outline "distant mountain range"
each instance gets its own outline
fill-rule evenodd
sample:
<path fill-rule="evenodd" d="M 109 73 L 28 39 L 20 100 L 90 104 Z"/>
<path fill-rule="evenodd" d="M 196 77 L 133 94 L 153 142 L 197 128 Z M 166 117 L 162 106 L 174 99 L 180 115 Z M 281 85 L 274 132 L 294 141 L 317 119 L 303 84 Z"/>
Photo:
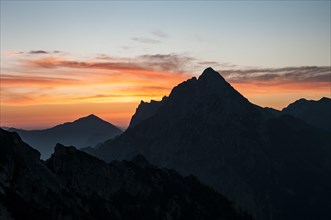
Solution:
<path fill-rule="evenodd" d="M 330 113 L 328 107 L 323 107 L 323 114 L 318 114 L 314 117 L 309 116 L 319 109 L 314 107 L 299 107 L 294 103 L 282 111 L 260 107 L 251 103 L 224 80 L 222 76 L 211 68 L 207 68 L 198 79 L 194 77 L 173 88 L 170 95 L 159 102 L 141 103 L 132 119 L 129 127 L 123 134 L 100 145 L 96 149 L 88 152 L 106 161 L 129 159 L 140 154 L 145 156 L 151 162 L 161 167 L 173 168 L 185 175 L 192 174 L 196 176 L 204 183 L 209 185 L 236 202 L 242 207 L 247 210 L 258 220 L 331 219 L 331 208 L 329 200 L 331 196 L 331 136 L 327 126 L 319 122 L 328 120 Z M 330 103 L 330 99 L 325 98 L 316 103 L 325 102 Z M 305 109 L 299 114 L 299 109 Z"/>
<path fill-rule="evenodd" d="M 282 110 L 282 113 L 291 115 L 295 117 L 299 118 L 312 125 L 326 130 L 331 131 L 331 99 L 329 98 L 324 97 L 317 101 L 302 99 L 298 100 L 293 103 L 292 103 Z"/>
<path fill-rule="evenodd" d="M 102 220 L 106 219 L 121 220 L 152 220 L 156 219 L 165 220 L 171 219 L 176 220 L 188 219 L 193 220 L 207 220 L 211 219 L 228 220 L 249 220 L 251 217 L 235 209 L 229 200 L 209 187 L 203 185 L 193 176 L 183 177 L 173 170 L 157 168 L 145 160 L 140 154 L 130 161 L 114 161 L 108 164 L 72 147 L 66 147 L 59 144 L 55 146 L 55 151 L 47 161 L 40 161 L 40 153 L 23 142 L 17 134 L 0 129 L 0 220 L 24 220 L 28 219 L 41 220 L 49 219 L 54 220 Z"/>
<path fill-rule="evenodd" d="M 91 115 L 81 118 L 72 122 L 68 122 L 48 129 L 40 130 L 25 130 L 13 128 L 6 129 L 8 130 L 17 132 L 25 142 L 32 146 L 40 152 L 43 159 L 48 159 L 54 150 L 54 146 L 58 143 L 70 146 L 75 146 L 79 148 L 88 147 L 88 146 L 93 147 L 97 145 L 98 143 L 103 142 L 118 135 L 122 133 L 120 129 L 108 122 L 107 122 L 92 114 Z"/>

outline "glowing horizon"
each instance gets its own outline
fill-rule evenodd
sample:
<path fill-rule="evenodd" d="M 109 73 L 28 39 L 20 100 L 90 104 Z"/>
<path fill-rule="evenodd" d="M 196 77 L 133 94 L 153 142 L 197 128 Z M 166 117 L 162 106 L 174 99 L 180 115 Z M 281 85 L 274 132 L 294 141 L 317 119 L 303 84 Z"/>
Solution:
<path fill-rule="evenodd" d="M 173 54 L 165 55 L 146 55 L 131 59 L 109 57 L 104 55 L 102 60 L 96 58 L 85 60 L 70 55 L 70 60 L 64 55 L 50 55 L 45 51 L 34 54 L 29 54 L 22 52 L 10 56 L 6 61 L 10 63 L 10 67 L 5 69 L 1 77 L 1 89 L 2 93 L 1 106 L 1 126 L 29 129 L 38 129 L 47 128 L 91 114 L 94 114 L 122 128 L 127 127 L 132 116 L 140 101 L 161 100 L 163 96 L 168 96 L 172 88 L 178 84 L 194 76 L 197 77 L 201 74 L 188 73 L 192 71 L 189 66 L 198 66 L 203 71 L 202 66 L 215 63 L 200 62 L 188 57 Z M 299 98 L 314 99 L 319 99 L 323 97 L 330 97 L 330 83 L 328 79 L 330 72 L 330 67 L 287 67 L 285 68 L 258 68 L 218 70 L 223 77 L 230 82 L 232 86 L 253 103 L 265 107 L 270 107 L 280 110 Z"/>

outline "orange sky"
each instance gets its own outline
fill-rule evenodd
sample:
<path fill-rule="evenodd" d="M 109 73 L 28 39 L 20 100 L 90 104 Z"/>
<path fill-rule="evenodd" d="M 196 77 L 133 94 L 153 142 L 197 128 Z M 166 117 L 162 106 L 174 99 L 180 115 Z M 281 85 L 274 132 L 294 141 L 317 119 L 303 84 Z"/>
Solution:
<path fill-rule="evenodd" d="M 92 113 L 120 127 L 126 127 L 140 101 L 159 100 L 164 96 L 169 94 L 172 88 L 179 83 L 194 76 L 198 76 L 206 67 L 198 66 L 189 58 L 173 54 L 167 55 L 151 55 L 147 57 L 127 58 L 117 58 L 103 57 L 101 61 L 97 57 L 86 59 L 78 58 L 71 55 L 59 54 L 36 55 L 28 56 L 22 52 L 18 53 L 8 52 L 4 64 L 1 68 L 1 126 L 24 128 L 28 129 L 49 127 L 61 123 L 74 120 Z M 313 99 L 319 99 L 324 96 L 330 97 L 330 67 L 293 67 L 289 68 L 245 70 L 225 70 L 223 75 L 222 66 L 216 66 L 221 70 L 221 74 L 240 92 L 252 102 L 258 105 L 272 107 L 279 109 L 300 98 Z M 194 66 L 194 70 L 188 66 Z"/>

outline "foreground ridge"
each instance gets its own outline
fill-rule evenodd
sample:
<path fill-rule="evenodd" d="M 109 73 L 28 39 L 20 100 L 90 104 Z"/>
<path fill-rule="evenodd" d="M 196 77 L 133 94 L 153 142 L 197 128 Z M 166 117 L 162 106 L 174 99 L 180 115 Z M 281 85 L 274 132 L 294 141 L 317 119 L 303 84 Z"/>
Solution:
<path fill-rule="evenodd" d="M 81 219 L 85 220 L 101 219 L 179 219 L 232 219 L 245 220 L 252 219 L 247 215 L 236 211 L 228 199 L 208 187 L 203 185 L 193 176 L 183 177 L 173 170 L 165 169 L 160 169 L 150 164 L 143 156 L 139 155 L 129 161 L 114 161 L 108 164 L 73 147 L 66 147 L 60 144 L 55 145 L 55 151 L 46 162 L 39 160 L 40 154 L 22 141 L 16 133 L 11 133 L 0 129 L 0 162 L 1 166 L 0 173 L 0 219 L 50 219 L 54 220 L 69 219 Z"/>

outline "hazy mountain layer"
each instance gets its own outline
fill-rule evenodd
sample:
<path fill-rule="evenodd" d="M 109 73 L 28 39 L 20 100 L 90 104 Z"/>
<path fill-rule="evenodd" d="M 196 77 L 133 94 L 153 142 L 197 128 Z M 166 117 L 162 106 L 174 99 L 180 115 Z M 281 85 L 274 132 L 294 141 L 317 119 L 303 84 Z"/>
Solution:
<path fill-rule="evenodd" d="M 94 115 L 90 115 L 79 119 L 73 122 L 68 122 L 48 129 L 42 130 L 24 130 L 12 128 L 8 130 L 17 132 L 22 138 L 26 142 L 32 146 L 40 152 L 43 159 L 49 158 L 54 151 L 54 147 L 56 143 L 60 143 L 66 145 L 71 145 L 76 146 L 79 148 L 91 146 L 92 147 L 113 137 L 122 133 L 120 129 L 113 125 L 101 119 Z"/>
<path fill-rule="evenodd" d="M 312 125 L 325 130 L 331 131 L 331 99 L 329 98 L 324 97 L 317 101 L 302 99 L 298 100 L 293 103 L 292 103 L 282 110 L 282 113 L 291 115 L 295 117 L 299 118 Z"/>

